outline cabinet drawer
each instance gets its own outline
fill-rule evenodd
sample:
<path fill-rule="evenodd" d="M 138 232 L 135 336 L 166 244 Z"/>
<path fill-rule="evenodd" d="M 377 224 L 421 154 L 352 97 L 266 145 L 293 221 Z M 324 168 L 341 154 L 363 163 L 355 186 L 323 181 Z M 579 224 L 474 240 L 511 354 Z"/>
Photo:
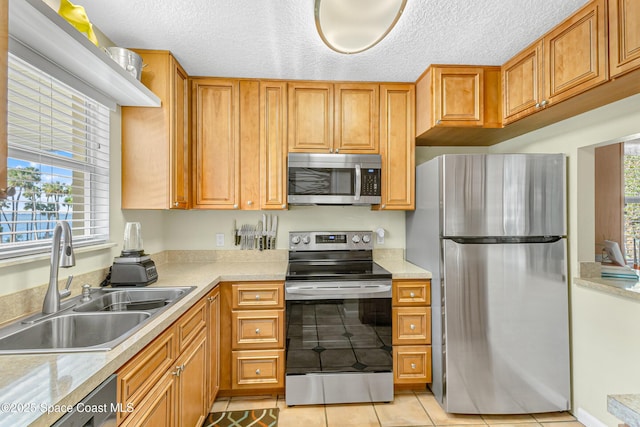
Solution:
<path fill-rule="evenodd" d="M 392 309 L 393 317 L 393 345 L 420 344 L 431 344 L 431 324 L 430 319 L 431 315 L 431 311 L 430 307 L 398 307 Z"/>
<path fill-rule="evenodd" d="M 392 295 L 393 293 L 393 304 L 406 306 L 415 305 L 430 305 L 430 281 L 394 281 Z"/>
<path fill-rule="evenodd" d="M 236 351 L 232 352 L 232 388 L 236 389 L 249 388 L 276 388 L 284 386 L 284 350 L 265 350 L 263 351 Z"/>
<path fill-rule="evenodd" d="M 280 308 L 284 308 L 283 302 L 284 296 L 284 287 L 283 283 L 253 284 L 232 284 L 232 309 L 258 309 L 263 308 L 267 309 Z"/>
<path fill-rule="evenodd" d="M 176 322 L 176 331 L 178 346 L 178 352 L 180 353 L 196 338 L 198 334 L 207 324 L 206 298 L 203 298 L 197 303 Z"/>
<path fill-rule="evenodd" d="M 131 403 L 135 408 L 149 392 L 151 389 L 173 365 L 177 356 L 176 351 L 177 345 L 173 328 L 171 328 L 155 340 L 135 356 L 124 366 L 117 372 L 118 384 L 118 402 L 122 402 L 125 407 Z M 128 415 L 128 411 L 118 412 L 118 419 L 122 420 Z"/>
<path fill-rule="evenodd" d="M 233 349 L 284 348 L 284 310 L 243 310 L 241 311 L 232 311 L 232 345 Z"/>
<path fill-rule="evenodd" d="M 394 366 L 394 384 L 429 383 L 432 381 L 431 364 L 431 346 L 394 346 L 393 350 Z"/>

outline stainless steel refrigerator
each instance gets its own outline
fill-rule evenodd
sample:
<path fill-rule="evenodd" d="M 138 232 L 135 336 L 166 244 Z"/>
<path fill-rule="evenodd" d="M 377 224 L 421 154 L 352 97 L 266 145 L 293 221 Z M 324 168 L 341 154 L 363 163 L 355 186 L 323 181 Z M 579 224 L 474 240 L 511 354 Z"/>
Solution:
<path fill-rule="evenodd" d="M 570 409 L 569 323 L 566 239 L 566 157 L 561 154 L 489 154 L 485 155 L 443 155 L 418 166 L 416 173 L 416 210 L 406 214 L 406 259 L 432 272 L 432 391 L 444 410 L 451 413 L 494 414 L 537 413 Z"/>

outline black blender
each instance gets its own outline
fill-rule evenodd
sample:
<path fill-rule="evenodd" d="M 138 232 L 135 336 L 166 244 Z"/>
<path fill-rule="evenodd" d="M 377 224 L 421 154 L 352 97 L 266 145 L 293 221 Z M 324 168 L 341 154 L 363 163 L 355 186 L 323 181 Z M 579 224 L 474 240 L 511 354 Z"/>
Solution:
<path fill-rule="evenodd" d="M 158 276 L 155 264 L 142 248 L 141 224 L 138 222 L 127 222 L 125 225 L 123 249 L 120 257 L 114 258 L 114 263 L 111 270 L 111 276 L 110 280 L 111 286 L 146 286 L 157 281 Z"/>

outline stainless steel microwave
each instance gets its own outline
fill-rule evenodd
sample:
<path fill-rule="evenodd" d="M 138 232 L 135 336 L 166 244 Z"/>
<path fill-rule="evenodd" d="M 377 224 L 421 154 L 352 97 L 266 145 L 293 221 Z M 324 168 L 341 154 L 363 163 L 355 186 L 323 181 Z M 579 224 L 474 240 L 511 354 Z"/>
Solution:
<path fill-rule="evenodd" d="M 372 154 L 332 154 L 310 153 L 289 153 L 288 158 L 288 203 L 293 205 L 297 204 L 306 205 L 366 205 L 379 204 L 381 200 L 381 156 Z"/>

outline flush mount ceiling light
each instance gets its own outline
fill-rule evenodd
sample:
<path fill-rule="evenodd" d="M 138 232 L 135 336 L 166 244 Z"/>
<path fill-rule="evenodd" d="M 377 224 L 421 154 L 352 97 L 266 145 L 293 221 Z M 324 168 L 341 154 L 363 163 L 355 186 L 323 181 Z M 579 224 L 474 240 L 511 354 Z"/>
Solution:
<path fill-rule="evenodd" d="M 406 4 L 406 0 L 315 0 L 315 21 L 318 32 L 325 44 L 336 52 L 351 54 L 361 52 L 372 47 L 382 40 L 391 30 L 399 19 Z"/>

